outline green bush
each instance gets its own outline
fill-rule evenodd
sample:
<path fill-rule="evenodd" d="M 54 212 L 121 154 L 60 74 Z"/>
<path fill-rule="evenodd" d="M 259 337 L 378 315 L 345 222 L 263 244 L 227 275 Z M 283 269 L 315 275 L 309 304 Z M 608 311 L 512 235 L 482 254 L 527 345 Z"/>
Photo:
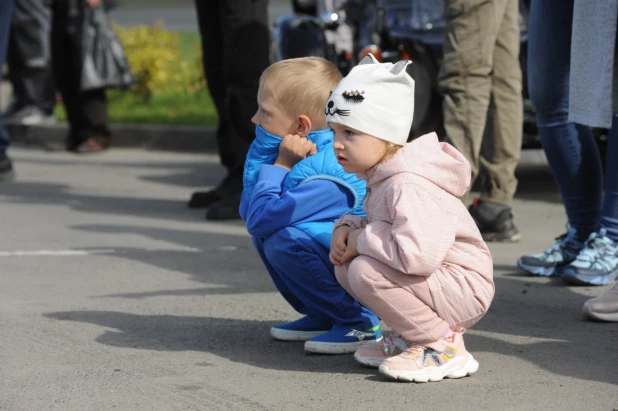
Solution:
<path fill-rule="evenodd" d="M 137 81 L 132 90 L 141 101 L 149 101 L 155 93 L 180 93 L 193 94 L 205 88 L 205 81 L 201 61 L 201 51 L 198 44 L 194 44 L 190 59 L 185 58 L 181 44 L 181 34 L 163 29 L 160 21 L 153 26 L 138 25 L 124 28 L 113 23 L 113 28 L 117 34 L 124 48 L 129 65 Z"/>

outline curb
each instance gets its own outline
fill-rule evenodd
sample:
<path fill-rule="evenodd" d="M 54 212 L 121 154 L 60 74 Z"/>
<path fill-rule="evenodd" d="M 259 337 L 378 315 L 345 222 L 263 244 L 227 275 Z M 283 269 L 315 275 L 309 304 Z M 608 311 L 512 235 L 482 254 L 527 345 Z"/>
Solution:
<path fill-rule="evenodd" d="M 112 134 L 111 148 L 136 148 L 148 150 L 162 150 L 167 151 L 217 153 L 216 134 L 216 128 L 211 126 L 177 126 L 142 124 L 112 124 L 110 127 Z M 5 125 L 11 137 L 11 142 L 48 148 L 53 147 L 63 147 L 68 128 L 67 123 L 40 125 L 29 127 Z"/>

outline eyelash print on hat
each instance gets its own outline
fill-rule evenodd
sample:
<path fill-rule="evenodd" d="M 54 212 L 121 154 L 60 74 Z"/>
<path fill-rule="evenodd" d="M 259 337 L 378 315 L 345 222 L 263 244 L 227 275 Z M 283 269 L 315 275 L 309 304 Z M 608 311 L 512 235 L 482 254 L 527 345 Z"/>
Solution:
<path fill-rule="evenodd" d="M 364 90 L 362 91 L 354 90 L 352 91 L 344 91 L 342 94 L 343 99 L 347 102 L 351 104 L 359 104 L 365 100 L 364 96 L 362 95 L 366 92 Z"/>
<path fill-rule="evenodd" d="M 350 110 L 343 110 L 336 108 L 333 109 L 334 105 L 334 104 L 333 100 L 329 101 L 325 110 L 325 115 L 329 115 L 333 116 L 339 114 L 337 115 L 344 116 L 349 116 L 350 114 Z"/>

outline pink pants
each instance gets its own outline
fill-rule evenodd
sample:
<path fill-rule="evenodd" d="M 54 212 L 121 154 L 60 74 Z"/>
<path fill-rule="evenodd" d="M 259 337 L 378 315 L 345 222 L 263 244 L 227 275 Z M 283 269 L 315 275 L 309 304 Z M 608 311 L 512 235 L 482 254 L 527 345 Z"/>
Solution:
<path fill-rule="evenodd" d="M 491 290 L 483 293 L 485 297 L 478 298 L 477 294 L 468 281 L 466 272 L 450 271 L 444 267 L 432 274 L 431 287 L 426 276 L 404 274 L 370 257 L 361 255 L 348 264 L 334 268 L 338 281 L 351 295 L 373 311 L 396 332 L 401 334 L 405 339 L 419 343 L 429 343 L 439 340 L 449 328 L 456 330 L 462 327 L 469 327 L 478 321 L 485 313 L 493 296 L 493 285 L 489 286 Z"/>

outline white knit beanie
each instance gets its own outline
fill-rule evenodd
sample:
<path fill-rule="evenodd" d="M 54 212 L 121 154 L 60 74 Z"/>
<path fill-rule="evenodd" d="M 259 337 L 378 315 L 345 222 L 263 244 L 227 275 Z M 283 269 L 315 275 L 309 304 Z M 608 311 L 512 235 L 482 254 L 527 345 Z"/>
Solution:
<path fill-rule="evenodd" d="M 389 63 L 380 63 L 369 53 L 337 86 L 332 92 L 327 102 L 325 112 L 327 122 L 334 122 L 399 145 L 405 145 L 407 141 L 412 124 L 414 111 L 414 98 L 415 82 L 404 69 L 412 62 L 404 59 L 395 64 Z"/>

